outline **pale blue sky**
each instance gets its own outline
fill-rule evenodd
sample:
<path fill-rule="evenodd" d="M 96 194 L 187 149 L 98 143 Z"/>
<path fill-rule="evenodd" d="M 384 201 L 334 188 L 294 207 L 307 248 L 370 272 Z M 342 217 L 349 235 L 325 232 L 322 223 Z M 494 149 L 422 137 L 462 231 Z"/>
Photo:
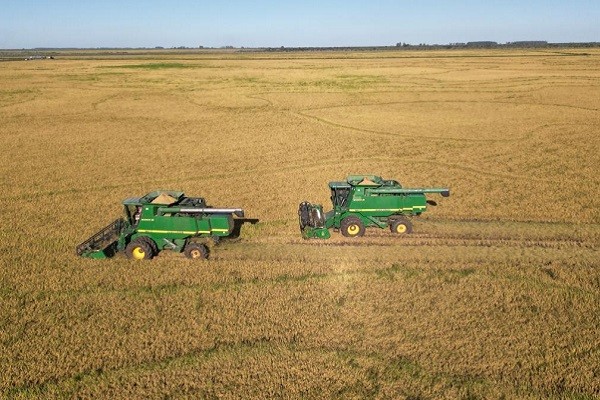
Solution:
<path fill-rule="evenodd" d="M 287 1 L 264 0 L 248 1 L 233 0 L 229 1 L 83 0 L 0 0 L 0 48 L 67 47 L 153 47 L 196 46 L 217 47 L 229 45 L 241 47 L 393 45 L 397 42 L 439 44 L 484 40 L 501 42 L 524 40 L 546 40 L 551 42 L 600 41 L 600 0 L 544 1 L 539 0 L 523 1 L 510 0 L 502 1 L 469 0 L 443 1 L 424 0 L 420 1 L 386 0 L 357 1 L 353 0 Z"/>

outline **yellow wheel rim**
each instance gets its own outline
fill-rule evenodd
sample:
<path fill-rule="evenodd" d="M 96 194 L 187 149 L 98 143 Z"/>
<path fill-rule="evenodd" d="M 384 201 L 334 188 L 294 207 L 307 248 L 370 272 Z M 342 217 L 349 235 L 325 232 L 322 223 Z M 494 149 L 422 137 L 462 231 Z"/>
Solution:
<path fill-rule="evenodd" d="M 353 224 L 349 226 L 347 230 L 350 235 L 355 235 L 359 233 L 360 229 L 360 228 L 357 224 Z"/>
<path fill-rule="evenodd" d="M 407 226 L 403 224 L 398 224 L 396 227 L 396 232 L 400 234 L 408 232 L 407 231 Z"/>
<path fill-rule="evenodd" d="M 133 258 L 137 260 L 141 260 L 144 259 L 146 254 L 144 250 L 140 247 L 135 247 L 132 252 Z"/>
<path fill-rule="evenodd" d="M 190 252 L 190 254 L 192 259 L 196 259 L 201 257 L 201 252 L 199 250 L 195 249 Z"/>

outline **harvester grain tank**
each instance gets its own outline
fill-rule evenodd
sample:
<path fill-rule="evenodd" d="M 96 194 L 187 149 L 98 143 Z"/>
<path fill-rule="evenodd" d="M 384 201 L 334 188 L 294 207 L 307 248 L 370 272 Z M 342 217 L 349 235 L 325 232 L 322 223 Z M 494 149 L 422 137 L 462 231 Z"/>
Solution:
<path fill-rule="evenodd" d="M 394 180 L 385 180 L 378 176 L 372 175 L 349 175 L 345 181 L 329 183 L 333 210 L 324 213 L 322 205 L 305 202 L 300 203 L 298 212 L 301 232 L 304 238 L 319 238 L 326 239 L 330 237 L 330 229 L 339 230 L 345 237 L 354 237 L 363 236 L 367 227 L 389 228 L 394 234 L 407 234 L 412 232 L 412 225 L 410 217 L 418 216 L 427 210 L 427 205 L 436 203 L 426 198 L 426 194 L 440 194 L 444 197 L 448 197 L 450 193 L 449 188 L 403 188 L 401 184 Z"/>
<path fill-rule="evenodd" d="M 240 208 L 214 208 L 206 204 L 203 197 L 187 197 L 181 191 L 158 190 L 141 197 L 126 198 L 122 203 L 124 208 L 124 217 L 117 219 L 75 248 L 78 255 L 96 259 L 110 257 L 118 252 L 123 252 L 131 259 L 151 259 L 161 251 L 167 249 L 177 252 L 183 252 L 186 257 L 193 259 L 208 258 L 208 244 L 221 238 L 230 236 L 234 230 L 234 216 L 244 218 L 244 211 Z"/>

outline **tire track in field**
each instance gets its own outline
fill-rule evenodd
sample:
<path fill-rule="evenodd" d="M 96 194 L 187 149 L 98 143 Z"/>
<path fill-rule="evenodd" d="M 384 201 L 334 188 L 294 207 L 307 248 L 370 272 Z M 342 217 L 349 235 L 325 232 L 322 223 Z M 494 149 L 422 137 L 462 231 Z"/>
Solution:
<path fill-rule="evenodd" d="M 549 240 L 527 239 L 487 238 L 477 238 L 458 235 L 435 235 L 431 236 L 421 235 L 415 237 L 399 239 L 397 243 L 367 242 L 344 242 L 322 243 L 306 243 L 309 245 L 340 247 L 359 247 L 368 246 L 397 247 L 401 248 L 406 247 L 438 246 L 451 247 L 481 247 L 522 248 L 540 248 L 563 249 L 581 248 L 584 249 L 592 249 L 596 248 L 596 244 L 590 242 L 572 239 L 553 239 Z M 288 244 L 293 245 L 306 245 L 301 242 L 289 241 Z"/>
<path fill-rule="evenodd" d="M 527 238 L 512 238 L 505 234 L 493 233 L 481 235 L 466 233 L 462 234 L 458 233 L 437 234 L 419 233 L 398 237 L 385 230 L 368 230 L 364 237 L 348 239 L 341 236 L 326 240 L 307 240 L 296 237 L 287 236 L 265 239 L 261 238 L 245 239 L 247 243 L 255 243 L 263 245 L 280 244 L 296 246 L 329 247 L 366 247 L 373 246 L 390 248 L 395 247 L 401 248 L 406 247 L 435 246 L 458 247 L 503 247 L 536 248 L 569 249 L 577 248 L 584 249 L 594 249 L 598 246 L 593 239 L 554 237 L 541 238 L 537 237 Z"/>
<path fill-rule="evenodd" d="M 397 133 L 358 127 L 341 123 L 322 117 L 310 114 L 310 111 L 330 110 L 330 109 L 354 107 L 370 107 L 386 105 L 409 104 L 425 104 L 429 103 L 450 104 L 454 103 L 461 104 L 498 104 L 520 106 L 531 106 L 562 107 L 595 112 L 600 111 L 600 109 L 552 103 L 538 103 L 516 102 L 496 100 L 487 100 L 479 101 L 471 100 L 467 101 L 449 100 L 416 100 L 412 101 L 401 101 L 375 102 L 360 104 L 340 105 L 306 108 L 298 110 L 284 110 L 289 114 L 312 120 L 334 127 L 362 133 L 373 134 L 382 136 L 402 138 L 414 138 L 413 134 Z M 430 140 L 481 143 L 503 143 L 520 142 L 531 138 L 537 133 L 543 129 L 553 126 L 566 125 L 564 124 L 544 124 L 531 129 L 523 135 L 512 138 L 502 139 L 486 139 L 466 138 L 448 137 L 425 135 L 420 135 L 418 137 Z M 246 97 L 258 100 L 264 100 L 267 104 L 265 107 L 277 108 L 276 104 L 271 100 L 262 96 L 270 94 L 271 93 L 264 93 L 260 95 L 247 95 Z M 394 93 L 394 91 L 389 91 L 388 93 Z"/>
<path fill-rule="evenodd" d="M 349 125 L 345 125 L 306 113 L 305 111 L 320 110 L 336 108 L 355 107 L 363 106 L 362 105 L 343 105 L 309 108 L 298 111 L 287 110 L 291 115 L 298 115 L 305 118 L 312 119 L 325 124 L 339 128 L 365 133 L 397 137 L 414 137 L 413 135 L 403 134 L 396 134 L 389 132 L 361 128 Z M 474 166 L 470 166 L 459 164 L 446 163 L 441 161 L 423 160 L 411 160 L 411 163 L 422 163 L 442 166 L 476 174 L 505 179 L 516 179 L 539 182 L 550 183 L 555 182 L 551 179 L 535 178 L 528 175 L 523 175 L 503 173 L 496 173 L 482 170 Z M 450 140 L 454 141 L 473 142 L 502 143 L 521 141 L 531 138 L 538 134 L 542 131 L 551 127 L 568 126 L 572 128 L 573 124 L 556 123 L 540 125 L 530 130 L 522 136 L 510 139 L 484 139 L 450 138 L 434 136 L 418 136 L 425 138 L 442 141 Z M 445 100 L 443 101 L 401 101 L 377 103 L 369 103 L 364 105 L 370 106 L 399 104 L 436 103 L 467 103 L 478 104 L 482 102 L 478 101 L 463 101 Z M 482 103 L 520 105 L 534 105 L 564 107 L 574 108 L 589 111 L 599 111 L 599 109 L 594 109 L 560 104 L 540 103 L 517 103 L 506 101 L 484 101 Z M 354 161 L 367 161 L 371 160 L 396 162 L 398 161 L 391 158 L 387 159 L 376 157 L 369 157 L 355 158 Z M 249 97 L 265 101 L 271 107 L 276 107 L 275 103 L 269 99 L 257 95 L 247 96 Z M 306 168 L 311 166 L 306 164 L 297 167 L 296 169 Z M 318 165 L 331 165 L 325 160 Z M 334 163 L 339 164 L 343 160 L 335 160 Z"/>
<path fill-rule="evenodd" d="M 597 85 L 597 81 L 592 77 L 573 76 L 567 77 L 561 77 L 557 76 L 544 78 L 526 78 L 487 80 L 476 80 L 454 81 L 416 76 L 414 81 L 409 84 L 419 88 L 419 92 L 438 93 L 458 92 L 463 93 L 466 91 L 477 93 L 506 93 L 519 94 L 551 88 L 581 87 L 586 88 Z M 572 77 L 572 81 L 565 80 Z"/>
<path fill-rule="evenodd" d="M 275 174 L 292 170 L 298 170 L 311 169 L 315 168 L 319 169 L 325 166 L 332 166 L 348 164 L 354 165 L 358 161 L 375 161 L 379 162 L 397 164 L 403 161 L 390 157 L 372 156 L 374 157 L 357 157 L 350 160 L 335 159 L 323 160 L 319 162 L 300 164 L 269 168 L 257 169 L 252 171 Z M 435 161 L 427 159 L 411 159 L 405 163 L 414 164 L 429 164 L 462 171 L 472 173 L 476 175 L 481 175 L 510 180 L 522 180 L 549 183 L 555 183 L 555 181 L 550 179 L 534 178 L 528 175 L 523 175 L 485 171 L 478 167 L 461 164 L 449 163 L 441 161 Z M 245 170 L 239 173 L 242 175 L 248 172 Z"/>
<path fill-rule="evenodd" d="M 399 268 L 417 269 L 424 274 L 432 274 L 451 272 L 475 263 L 479 265 L 479 261 L 459 259 L 445 259 L 443 269 L 418 266 L 424 261 L 415 259 L 397 260 L 408 264 L 374 267 L 364 267 L 363 261 L 372 261 L 371 255 L 367 254 L 363 257 L 353 257 L 350 268 L 338 269 L 336 263 L 322 263 L 332 260 L 331 256 L 319 251 L 306 258 L 306 254 L 282 252 L 280 248 L 290 246 L 294 248 L 300 246 L 315 249 L 346 247 L 351 248 L 368 247 L 396 247 L 401 251 L 408 244 L 398 241 L 393 245 L 362 240 L 355 243 L 347 241 L 324 242 L 299 239 L 293 240 L 285 239 L 275 243 L 262 242 L 257 240 L 231 244 L 220 244 L 220 252 L 207 260 L 193 261 L 202 264 L 225 265 L 232 261 L 251 261 L 257 263 L 268 263 L 274 260 L 296 263 L 313 264 L 316 268 L 312 270 L 282 272 L 271 275 L 245 277 L 219 274 L 206 281 L 196 282 L 169 281 L 157 284 L 132 283 L 128 285 L 101 281 L 94 285 L 37 290 L 10 290 L 9 295 L 24 299 L 38 297 L 50 298 L 55 295 L 65 294 L 74 295 L 97 295 L 101 293 L 112 293 L 128 295 L 136 298 L 140 296 L 169 295 L 185 290 L 215 293 L 224 290 L 255 286 L 273 286 L 284 285 L 292 282 L 325 281 L 342 277 L 363 276 L 379 276 L 387 271 L 397 273 Z M 587 251 L 594 251 L 596 247 L 592 244 L 583 246 L 574 243 L 564 246 L 560 243 L 537 246 L 535 242 L 525 246 L 520 246 L 526 241 L 512 240 L 483 240 L 475 239 L 471 241 L 466 240 L 450 245 L 446 242 L 416 243 L 411 246 L 475 247 L 480 248 L 498 247 L 502 248 L 521 247 L 561 250 L 577 247 Z M 159 254 L 156 258 L 185 264 L 191 261 L 178 255 L 167 252 Z M 562 290 L 576 290 L 589 294 L 594 293 L 586 289 L 561 285 L 557 282 L 553 285 Z M 105 268 L 93 260 L 88 260 L 92 269 L 100 269 Z M 506 261 L 518 265 L 519 261 L 517 256 L 507 257 Z M 261 253 L 257 255 L 247 249 L 260 249 Z M 479 273 L 489 274 L 485 269 L 477 269 Z M 552 254 L 547 254 L 544 259 L 552 260 Z M 495 275 L 490 275 L 490 279 L 497 279 Z M 131 260 L 132 264 L 141 262 Z M 326 264 L 328 268 L 319 268 Z M 562 240 L 565 244 L 570 241 Z"/>
<path fill-rule="evenodd" d="M 245 95 L 244 98 L 251 99 L 257 101 L 264 102 L 265 104 L 235 106 L 227 107 L 229 106 L 218 105 L 202 104 L 196 101 L 191 95 L 185 96 L 185 101 L 194 106 L 205 109 L 212 109 L 232 111 L 237 110 L 251 110 L 266 109 L 270 107 L 273 107 L 273 103 L 269 100 L 251 95 Z"/>
<path fill-rule="evenodd" d="M 521 142 L 530 139 L 542 130 L 552 126 L 560 126 L 566 124 L 543 124 L 531 129 L 522 135 L 511 138 L 503 139 L 486 139 L 466 138 L 448 137 L 425 135 L 418 135 L 419 139 L 435 140 L 442 142 L 446 142 L 450 141 L 455 142 L 478 143 L 508 143 Z M 404 133 L 398 133 L 358 127 L 337 122 L 308 113 L 304 111 L 291 111 L 289 113 L 337 128 L 374 135 L 398 138 L 405 138 L 414 139 L 416 135 Z M 389 103 L 376 103 L 372 105 L 409 104 L 407 103 L 399 102 L 397 103 L 391 102 Z M 515 104 L 508 102 L 495 102 L 503 104 Z M 427 101 L 413 102 L 414 103 L 431 103 Z M 356 106 L 337 106 L 340 107 L 358 107 Z M 481 103 L 476 101 L 467 103 Z M 568 125 L 573 127 L 573 124 Z M 448 101 L 450 104 L 452 101 Z"/>
<path fill-rule="evenodd" d="M 122 93 L 114 93 L 116 94 L 107 95 L 102 97 L 96 101 L 92 102 L 91 105 L 91 110 L 84 112 L 87 113 L 97 111 L 99 106 L 105 103 L 122 96 Z"/>
<path fill-rule="evenodd" d="M 42 92 L 37 90 L 38 89 L 34 89 L 30 92 L 25 92 L 26 94 L 31 95 L 33 95 L 27 98 L 23 99 L 15 99 L 14 101 L 10 101 L 10 100 L 4 104 L 0 104 L 0 109 L 23 104 L 34 101 L 38 98 L 38 95 L 42 94 Z M 9 97 L 12 94 L 9 92 L 4 92 L 7 93 Z M 1 91 L 0 94 L 2 94 Z M 16 93 L 19 94 L 21 93 Z"/>
<path fill-rule="evenodd" d="M 488 176 L 503 179 L 515 179 L 548 183 L 553 183 L 551 179 L 536 178 L 526 175 L 522 175 L 485 171 L 475 166 L 437 161 L 426 159 L 418 160 L 410 160 L 414 163 L 429 164 L 458 170 L 478 175 Z M 337 165 L 359 161 L 369 161 L 397 163 L 397 159 L 376 156 L 356 158 L 351 161 L 347 161 L 336 159 L 324 160 L 319 162 L 298 164 L 275 167 L 256 168 L 252 170 L 258 173 L 274 173 L 292 171 L 304 169 L 319 168 L 325 165 Z M 398 137 L 413 137 L 410 135 L 395 134 L 388 132 L 366 129 L 335 123 L 304 112 L 306 111 L 344 107 L 361 106 L 359 105 L 335 105 L 331 106 L 310 108 L 299 111 L 288 111 L 290 114 L 316 120 L 323 123 L 340 128 L 366 133 Z M 84 189 L 75 189 L 53 190 L 42 192 L 24 193 L 7 197 L 10 199 L 21 199 L 41 195 L 47 196 L 98 191 L 128 187 L 130 183 L 122 183 Z M 553 126 L 572 126 L 572 124 L 546 124 L 535 128 L 522 137 L 513 139 L 490 139 L 492 140 L 431 137 L 430 138 L 442 141 L 451 140 L 489 142 L 511 142 L 532 137 L 540 131 Z M 247 170 L 225 172 L 211 175 L 194 176 L 179 180 L 180 182 L 195 181 L 199 179 L 208 179 L 234 177 L 246 174 Z M 273 101 L 260 95 L 247 95 L 251 99 L 265 101 L 265 105 L 259 107 L 277 107 Z M 98 105 L 120 96 L 120 94 L 112 94 L 103 97 L 92 103 L 92 109 L 97 109 Z M 425 103 L 429 101 L 396 101 L 398 102 L 368 103 L 368 106 L 396 104 Z M 169 183 L 172 179 L 154 179 L 139 183 L 144 185 L 153 184 Z M 459 101 L 437 101 L 440 102 L 455 103 Z M 497 102 L 504 104 L 516 104 L 509 102 Z M 596 111 L 596 109 L 583 108 L 589 111 Z M 465 103 L 478 103 L 474 101 L 465 101 Z"/>
<path fill-rule="evenodd" d="M 111 381 L 111 377 L 121 384 L 139 373 L 143 374 L 148 372 L 165 370 L 171 367 L 183 367 L 215 358 L 232 357 L 239 358 L 242 353 L 246 358 L 269 351 L 274 354 L 284 351 L 294 354 L 323 355 L 336 359 L 341 363 L 346 363 L 348 359 L 367 359 L 376 364 L 387 365 L 394 362 L 401 362 L 403 367 L 418 372 L 420 376 L 428 376 L 432 382 L 438 382 L 442 380 L 454 381 L 455 375 L 449 372 L 429 371 L 416 360 L 405 356 L 398 360 L 398 356 L 390 358 L 386 353 L 373 351 L 373 349 L 363 350 L 340 348 L 336 346 L 302 346 L 297 335 L 276 337 L 267 337 L 258 335 L 250 338 L 243 338 L 237 341 L 212 338 L 209 345 L 200 347 L 196 346 L 158 358 L 150 358 L 137 361 L 81 370 L 71 374 L 67 373 L 38 382 L 28 382 L 0 391 L 9 397 L 16 395 L 32 396 L 41 395 L 54 387 L 66 397 L 78 397 L 78 387 L 72 383 L 82 381 L 95 383 L 101 381 Z M 461 382 L 471 382 L 479 384 L 483 382 L 491 387 L 492 382 L 479 376 L 469 375 L 461 375 Z M 183 392 L 193 397 L 203 398 L 204 390 L 197 391 Z M 392 378 L 381 377 L 384 381 Z M 66 388 L 60 387 L 66 384 Z"/>
<path fill-rule="evenodd" d="M 51 121 L 53 124 L 58 116 L 65 117 L 79 117 L 83 116 L 99 111 L 99 106 L 104 103 L 122 96 L 122 92 L 114 94 L 102 96 L 94 100 L 89 103 L 89 108 L 85 107 L 83 110 L 77 111 L 70 111 L 67 108 L 66 111 L 60 112 L 54 112 L 50 115 L 36 115 L 34 119 L 41 121 Z M 38 98 L 33 98 L 26 100 L 22 101 L 4 105 L 0 105 L 0 108 L 7 107 L 14 105 L 18 105 L 34 101 Z M 80 89 L 78 90 L 85 91 L 90 91 L 90 89 Z"/>
<path fill-rule="evenodd" d="M 276 174 L 287 173 L 291 171 L 321 169 L 325 166 L 334 166 L 350 164 L 354 165 L 358 161 L 373 161 L 398 165 L 398 160 L 394 158 L 376 157 L 366 157 L 354 158 L 350 160 L 332 159 L 315 162 L 305 163 L 298 163 L 291 165 L 256 168 L 252 169 L 253 173 L 258 174 Z M 552 179 L 534 178 L 530 176 L 484 171 L 476 167 L 430 160 L 411 159 L 409 164 L 429 164 L 462 171 L 478 175 L 488 176 L 508 180 L 522 180 L 549 183 L 555 183 Z M 6 200 L 18 200 L 29 199 L 39 196 L 57 196 L 84 193 L 102 192 L 107 190 L 131 187 L 131 181 L 126 183 L 114 184 L 84 188 L 53 189 L 45 191 L 25 192 L 13 195 L 5 196 Z M 237 170 L 212 174 L 191 175 L 184 178 L 177 179 L 177 182 L 183 183 L 192 181 L 218 179 L 224 179 L 247 175 L 248 169 Z M 165 179 L 138 180 L 137 184 L 142 186 L 168 184 L 174 180 L 170 178 L 163 178 Z"/>
<path fill-rule="evenodd" d="M 514 102 L 510 101 L 494 100 L 409 100 L 405 101 L 374 102 L 352 105 L 336 105 L 301 109 L 303 111 L 324 110 L 338 108 L 370 106 L 390 105 L 401 104 L 415 104 L 438 103 L 445 103 L 449 104 L 454 103 L 463 104 L 502 104 L 518 106 L 532 106 L 555 107 L 560 107 L 577 109 L 587 111 L 591 111 L 595 112 L 600 111 L 600 109 L 565 104 L 551 103 Z M 398 92 L 391 91 L 387 93 L 396 93 Z"/>
<path fill-rule="evenodd" d="M 295 115 L 337 128 L 348 130 L 356 132 L 389 137 L 414 139 L 416 135 L 404 133 L 396 133 L 357 127 L 340 123 L 333 121 L 301 111 L 289 112 L 294 115 Z M 492 143 L 507 143 L 521 141 L 531 138 L 531 134 L 529 133 L 522 136 L 509 139 L 479 139 L 459 138 L 424 135 L 418 135 L 419 140 L 420 139 L 434 140 L 444 142 L 452 141 L 457 142 L 469 142 Z"/>

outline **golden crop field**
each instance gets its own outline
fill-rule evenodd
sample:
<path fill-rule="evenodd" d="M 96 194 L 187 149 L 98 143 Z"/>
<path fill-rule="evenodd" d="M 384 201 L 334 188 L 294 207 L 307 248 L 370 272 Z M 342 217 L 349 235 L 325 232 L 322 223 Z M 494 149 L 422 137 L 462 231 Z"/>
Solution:
<path fill-rule="evenodd" d="M 261 398 L 418 399 L 463 398 L 590 399 L 600 397 L 600 55 L 597 49 L 551 50 L 248 53 L 202 52 L 183 54 L 85 55 L 61 54 L 54 60 L 0 62 L 0 216 L 0 398 Z M 260 219 L 256 225 L 244 224 L 240 238 L 213 247 L 210 260 L 198 262 L 166 251 L 151 261 L 135 262 L 120 256 L 107 260 L 78 259 L 74 247 L 122 213 L 121 200 L 157 189 L 184 190 L 189 196 L 204 196 L 212 206 L 244 207 L 247 217 Z M 386 230 L 369 229 L 363 238 L 347 239 L 336 233 L 327 241 L 301 239 L 296 212 L 300 201 L 318 202 L 330 209 L 328 182 L 350 174 L 374 174 L 399 181 L 406 187 L 450 186 L 451 194 L 414 221 L 415 233 L 397 238 Z"/>

